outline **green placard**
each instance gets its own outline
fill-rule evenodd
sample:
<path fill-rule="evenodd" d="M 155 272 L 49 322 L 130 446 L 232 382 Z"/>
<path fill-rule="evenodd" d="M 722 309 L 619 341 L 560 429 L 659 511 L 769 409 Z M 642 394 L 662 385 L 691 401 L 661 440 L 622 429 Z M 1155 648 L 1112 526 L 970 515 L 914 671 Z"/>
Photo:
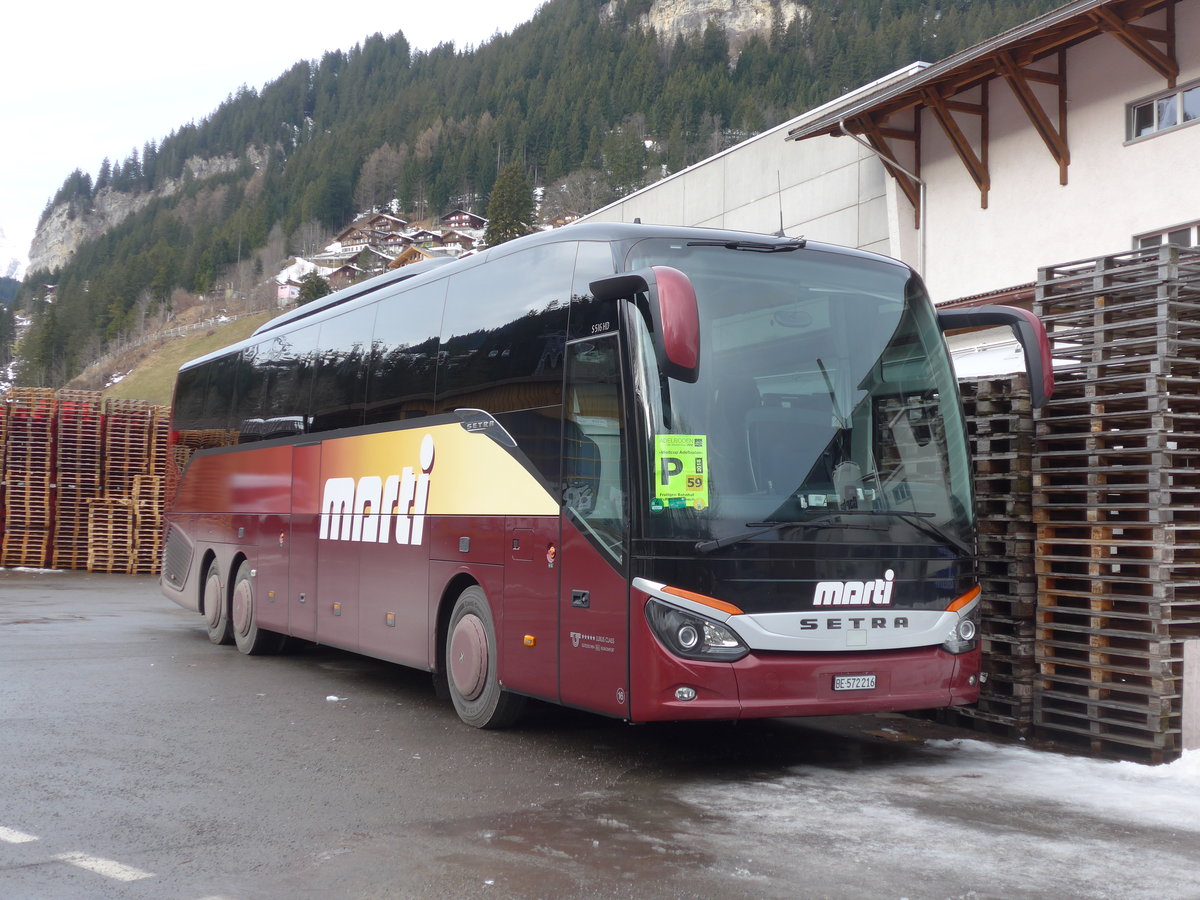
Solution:
<path fill-rule="evenodd" d="M 656 435 L 654 455 L 655 477 L 655 492 L 651 507 L 654 511 L 664 508 L 685 508 L 706 509 L 709 504 L 708 480 L 707 435 L 682 435 Z"/>

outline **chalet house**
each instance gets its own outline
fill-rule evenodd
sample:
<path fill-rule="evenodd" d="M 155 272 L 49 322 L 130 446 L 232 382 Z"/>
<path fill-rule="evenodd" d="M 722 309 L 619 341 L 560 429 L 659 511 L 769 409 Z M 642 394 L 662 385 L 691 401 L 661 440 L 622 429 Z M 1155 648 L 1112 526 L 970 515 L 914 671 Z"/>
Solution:
<path fill-rule="evenodd" d="M 366 247 L 371 243 L 372 235 L 370 231 L 357 225 L 352 225 L 336 235 L 333 242 L 342 252 L 349 253 L 355 252 Z"/>
<path fill-rule="evenodd" d="M 456 230 L 446 230 L 442 232 L 442 244 L 445 248 L 455 250 L 460 254 L 473 250 L 477 246 L 478 240 L 469 234 Z"/>
<path fill-rule="evenodd" d="M 408 228 L 409 224 L 406 220 L 388 214 L 378 213 L 367 217 L 358 224 L 367 229 L 382 233 L 392 233 L 401 232 Z"/>
<path fill-rule="evenodd" d="M 441 246 L 444 242 L 442 233 L 433 231 L 426 229 L 422 229 L 412 232 L 407 236 L 411 239 L 413 245 L 417 246 L 423 249 L 429 249 L 433 247 Z"/>
<path fill-rule="evenodd" d="M 332 290 L 338 290 L 354 283 L 363 273 L 363 269 L 355 265 L 344 265 L 334 270 L 325 276 Z"/>
<path fill-rule="evenodd" d="M 403 232 L 387 232 L 383 234 L 378 242 L 377 247 L 387 253 L 394 254 L 399 252 L 406 247 L 413 243 L 412 237 Z"/>
<path fill-rule="evenodd" d="M 283 307 L 291 304 L 299 299 L 301 286 L 299 281 L 288 278 L 276 281 L 277 286 L 276 301 L 278 306 Z"/>
<path fill-rule="evenodd" d="M 461 209 L 456 209 L 440 218 L 439 223 L 443 228 L 456 229 L 466 228 L 480 230 L 485 229 L 488 221 L 482 217 Z"/>

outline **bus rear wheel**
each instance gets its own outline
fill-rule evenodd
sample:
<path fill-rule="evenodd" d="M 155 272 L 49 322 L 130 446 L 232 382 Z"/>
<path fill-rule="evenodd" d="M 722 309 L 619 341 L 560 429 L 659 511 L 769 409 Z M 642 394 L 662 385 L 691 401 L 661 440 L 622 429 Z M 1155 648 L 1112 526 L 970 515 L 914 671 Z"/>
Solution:
<path fill-rule="evenodd" d="M 486 595 L 479 586 L 470 586 L 458 597 L 449 621 L 445 644 L 446 678 L 451 699 L 460 718 L 472 727 L 498 729 L 509 726 L 516 720 L 524 704 L 524 698 L 504 691 L 498 682 L 496 641 L 494 623 Z"/>
<path fill-rule="evenodd" d="M 243 561 L 239 566 L 235 576 L 231 602 L 231 622 L 233 637 L 239 651 L 249 655 L 259 655 L 277 653 L 282 647 L 284 636 L 261 628 L 257 625 L 256 618 L 253 576 L 248 562 Z"/>
<path fill-rule="evenodd" d="M 210 563 L 206 572 L 203 593 L 203 607 L 208 635 L 211 642 L 218 645 L 226 645 L 234 642 L 230 622 L 228 601 L 222 589 L 219 564 L 215 560 Z"/>

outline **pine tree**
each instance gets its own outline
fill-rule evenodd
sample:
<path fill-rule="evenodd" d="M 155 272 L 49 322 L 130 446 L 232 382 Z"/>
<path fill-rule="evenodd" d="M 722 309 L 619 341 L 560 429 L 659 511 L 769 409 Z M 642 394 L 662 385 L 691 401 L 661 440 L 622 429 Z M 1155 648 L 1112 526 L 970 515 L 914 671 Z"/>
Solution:
<path fill-rule="evenodd" d="M 514 160 L 500 171 L 493 188 L 487 211 L 488 223 L 484 239 L 490 247 L 530 233 L 533 229 L 535 210 L 532 189 L 523 167 L 519 161 Z"/>

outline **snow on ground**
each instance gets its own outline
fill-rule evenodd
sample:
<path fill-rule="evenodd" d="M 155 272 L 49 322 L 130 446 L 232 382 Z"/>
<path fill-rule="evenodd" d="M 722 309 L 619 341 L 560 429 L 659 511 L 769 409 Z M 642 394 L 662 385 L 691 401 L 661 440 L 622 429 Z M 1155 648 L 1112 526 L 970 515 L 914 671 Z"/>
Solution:
<path fill-rule="evenodd" d="M 796 853 L 818 860 L 805 896 L 969 897 L 974 898 L 1059 897 L 1115 898 L 1200 898 L 1200 751 L 1190 751 L 1174 764 L 1156 767 L 1079 758 L 974 740 L 931 741 L 901 749 L 890 759 L 856 759 L 790 767 L 786 774 L 722 785 L 695 784 L 681 791 L 680 799 L 698 811 L 696 822 L 685 828 L 691 840 L 701 839 L 716 853 L 737 848 L 743 856 L 735 872 L 748 880 L 773 878 L 774 861 Z M 890 890 L 882 895 L 877 890 L 883 872 Z"/>

